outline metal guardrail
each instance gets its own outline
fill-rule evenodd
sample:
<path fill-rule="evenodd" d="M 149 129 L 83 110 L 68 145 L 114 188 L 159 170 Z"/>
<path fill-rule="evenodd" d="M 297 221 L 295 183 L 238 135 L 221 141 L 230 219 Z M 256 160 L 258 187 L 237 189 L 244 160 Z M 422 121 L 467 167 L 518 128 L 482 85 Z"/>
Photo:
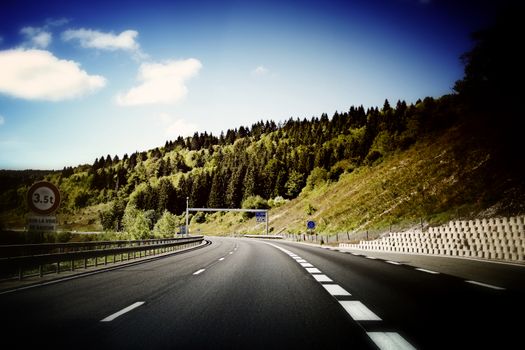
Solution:
<path fill-rule="evenodd" d="M 166 243 L 183 239 L 184 238 L 164 238 L 162 239 L 130 240 L 99 241 L 79 242 L 57 243 L 24 244 L 10 245 L 0 245 L 0 258 L 9 257 L 56 253 L 86 250 L 105 249 L 109 247 L 120 247 L 142 245 L 149 245 L 153 244 Z"/>
<path fill-rule="evenodd" d="M 109 261 L 114 263 L 134 258 L 146 256 L 154 255 L 174 250 L 180 246 L 190 246 L 203 241 L 203 235 L 185 238 L 127 241 L 109 241 L 74 243 L 36 244 L 27 245 L 23 248 L 19 246 L 2 246 L 1 253 L 16 252 L 18 248 L 32 250 L 33 254 L 12 254 L 12 256 L 0 257 L 0 278 L 9 278 L 18 276 L 20 280 L 28 276 L 43 276 L 48 273 L 61 273 L 61 264 L 67 264 L 69 271 L 77 269 L 77 262 L 81 261 L 81 267 L 98 266 L 100 258 L 104 258 L 102 264 L 107 265 Z M 17 252 L 27 252 L 22 249 Z M 41 252 L 47 249 L 46 253 Z M 56 253 L 57 249 L 62 250 Z"/>

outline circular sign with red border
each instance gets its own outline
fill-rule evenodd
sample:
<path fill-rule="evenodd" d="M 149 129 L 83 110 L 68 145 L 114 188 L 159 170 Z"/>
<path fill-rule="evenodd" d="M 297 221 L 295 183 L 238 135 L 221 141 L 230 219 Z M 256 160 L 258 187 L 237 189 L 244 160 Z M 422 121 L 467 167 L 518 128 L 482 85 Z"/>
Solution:
<path fill-rule="evenodd" d="M 52 213 L 58 209 L 60 202 L 60 195 L 59 191 L 57 187 L 51 183 L 46 181 L 42 181 L 36 183 L 32 185 L 28 192 L 27 198 L 29 209 L 35 213 L 43 215 L 47 215 Z"/>

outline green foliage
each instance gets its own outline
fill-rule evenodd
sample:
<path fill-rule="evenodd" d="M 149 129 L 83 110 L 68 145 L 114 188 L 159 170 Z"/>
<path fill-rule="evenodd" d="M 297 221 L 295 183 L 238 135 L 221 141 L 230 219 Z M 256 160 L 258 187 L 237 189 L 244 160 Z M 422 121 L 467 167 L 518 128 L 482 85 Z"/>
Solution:
<path fill-rule="evenodd" d="M 201 212 L 197 212 L 193 217 L 192 216 L 191 223 L 202 223 L 206 222 L 206 217 L 205 213 Z"/>
<path fill-rule="evenodd" d="M 305 182 L 304 180 L 305 176 L 304 174 L 294 170 L 290 175 L 287 182 L 285 186 L 286 190 L 286 194 L 289 198 L 293 198 L 297 196 L 301 191 L 303 187 Z"/>
<path fill-rule="evenodd" d="M 101 211 L 99 213 L 99 217 L 103 230 L 108 231 L 120 231 L 123 227 L 122 222 L 126 207 L 127 203 L 121 198 L 117 198 L 113 203 L 107 210 Z"/>
<path fill-rule="evenodd" d="M 277 196 L 277 197 L 268 200 L 268 203 L 269 207 L 274 208 L 276 208 L 281 206 L 287 203 L 290 200 L 285 199 L 281 196 Z"/>
<path fill-rule="evenodd" d="M 308 190 L 312 190 L 317 186 L 319 186 L 325 183 L 328 179 L 328 172 L 323 168 L 317 167 L 312 170 L 312 171 L 308 177 L 306 183 L 306 187 L 304 188 Z"/>
<path fill-rule="evenodd" d="M 317 210 L 313 205 L 312 207 L 311 203 L 308 203 L 306 206 L 305 210 L 306 214 L 310 216 L 311 215 L 317 211 Z"/>
<path fill-rule="evenodd" d="M 84 190 L 80 192 L 74 197 L 74 207 L 77 208 L 82 208 L 87 206 L 89 201 L 91 197 L 90 193 Z"/>
<path fill-rule="evenodd" d="M 263 198 L 262 197 L 257 195 L 258 196 L 251 196 L 245 199 L 242 204 L 242 208 L 245 209 L 269 209 L 268 201 Z"/>
<path fill-rule="evenodd" d="M 245 199 L 242 204 L 242 208 L 245 209 L 269 209 L 268 201 L 257 195 L 258 196 L 251 196 Z M 243 213 L 243 217 L 245 218 L 249 218 L 254 216 L 256 214 L 252 213 Z"/>
<path fill-rule="evenodd" d="M 94 217 L 83 218 L 84 213 L 97 212 L 103 230 L 124 230 L 134 237 L 147 237 L 151 229 L 155 230 L 157 219 L 164 225 L 176 215 L 184 214 L 187 196 L 191 207 L 274 208 L 295 200 L 302 192 L 302 197 L 314 196 L 349 177 L 358 178 L 371 169 L 380 169 L 381 165 L 402 151 L 408 151 L 422 140 L 439 136 L 452 126 L 467 124 L 460 138 L 478 135 L 476 143 L 469 148 L 475 150 L 484 145 L 485 153 L 498 160 L 495 174 L 505 173 L 497 183 L 494 175 L 484 175 L 471 185 L 480 191 L 494 184 L 504 183 L 495 191 L 479 197 L 465 192 L 438 203 L 429 189 L 436 186 L 428 184 L 409 187 L 413 192 L 426 194 L 417 207 L 423 213 L 440 213 L 446 207 L 476 200 L 484 205 L 494 203 L 504 191 L 520 184 L 522 162 L 515 161 L 524 154 L 520 129 L 513 120 L 520 112 L 520 104 L 507 101 L 519 101 L 520 97 L 514 83 L 521 80 L 516 74 L 522 72 L 518 53 L 505 48 L 507 38 L 517 35 L 519 21 L 499 20 L 494 28 L 476 34 L 476 47 L 465 56 L 465 77 L 455 85 L 458 94 L 436 98 L 429 97 L 409 105 L 403 101 L 385 101 L 381 109 L 353 106 L 347 111 L 334 113 L 330 119 L 326 113 L 310 119 L 290 119 L 278 125 L 272 121 L 254 123 L 251 127 L 242 126 L 216 136 L 204 132 L 167 141 L 164 147 L 122 156 L 101 155 L 92 165 L 65 168 L 60 172 L 18 172 L 0 171 L 0 221 L 7 227 L 17 220 L 23 227 L 23 217 L 27 211 L 25 200 L 27 189 L 32 182 L 45 178 L 59 185 L 63 197 L 60 211 L 71 223 L 78 216 L 87 223 Z M 390 203 L 397 210 L 394 202 L 402 191 L 386 182 L 376 182 L 372 188 L 369 182 L 350 194 L 358 197 L 369 189 L 380 203 Z M 460 149 L 454 151 L 455 158 L 448 161 L 468 166 L 461 158 L 467 154 Z M 193 221 L 205 224 L 205 214 L 196 214 Z M 354 214 L 362 220 L 376 209 Z M 445 172 L 451 169 L 441 166 L 435 172 Z M 512 175 L 505 170 L 516 166 Z M 306 214 L 311 215 L 313 208 L 307 207 Z M 304 205 L 298 210 L 304 215 Z M 416 196 L 409 192 L 404 197 Z"/>
<path fill-rule="evenodd" d="M 161 238 L 174 237 L 179 229 L 179 219 L 173 214 L 166 210 L 162 215 L 155 225 L 152 232 L 154 238 Z"/>
<path fill-rule="evenodd" d="M 136 240 L 145 239 L 149 238 L 151 232 L 150 227 L 152 223 L 150 218 L 148 214 L 142 210 L 138 209 L 132 205 L 128 205 L 124 213 L 123 220 L 123 229 L 127 235 L 128 239 Z"/>

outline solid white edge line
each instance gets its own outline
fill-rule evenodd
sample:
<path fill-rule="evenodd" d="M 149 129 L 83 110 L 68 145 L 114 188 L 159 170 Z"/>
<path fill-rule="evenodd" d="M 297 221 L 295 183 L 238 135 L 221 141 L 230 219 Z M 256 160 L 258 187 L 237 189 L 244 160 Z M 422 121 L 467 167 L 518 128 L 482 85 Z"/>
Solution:
<path fill-rule="evenodd" d="M 146 302 L 143 301 L 139 301 L 141 302 L 136 302 L 133 304 L 109 316 L 101 320 L 100 322 L 108 322 L 112 321 L 118 317 L 142 305 Z"/>
<path fill-rule="evenodd" d="M 356 321 L 382 321 L 382 319 L 374 313 L 362 303 L 359 301 L 338 301 L 341 305 L 350 316 Z"/>
<path fill-rule="evenodd" d="M 401 263 L 393 261 L 387 261 L 385 262 L 391 264 L 396 265 L 403 265 Z"/>
<path fill-rule="evenodd" d="M 52 280 L 46 282 L 38 283 L 6 290 L 0 291 L 0 295 L 8 294 L 25 290 L 32 289 L 49 285 L 52 285 L 76 279 L 116 270 L 131 266 L 134 266 L 140 264 L 145 263 L 162 258 L 170 255 L 156 255 L 144 260 L 134 261 L 118 266 L 103 268 L 96 270 L 88 272 L 81 272 L 81 273 L 72 275 L 68 277 L 64 277 Z M 186 250 L 190 250 L 195 248 L 185 248 L 176 252 L 182 252 Z"/>
<path fill-rule="evenodd" d="M 384 350 L 388 350 L 386 349 L 393 350 L 409 350 L 416 349 L 400 335 L 396 332 L 367 332 L 367 334 L 371 339 L 378 347 L 379 349 Z"/>
<path fill-rule="evenodd" d="M 466 280 L 465 282 L 472 284 L 481 286 L 497 290 L 504 290 L 507 288 L 497 286 L 484 283 L 471 280 Z"/>
<path fill-rule="evenodd" d="M 431 274 L 439 274 L 439 272 L 429 270 L 421 268 L 415 268 L 415 270 Z"/>
<path fill-rule="evenodd" d="M 193 275 L 198 275 L 203 272 L 205 271 L 205 269 L 201 269 L 193 273 Z"/>

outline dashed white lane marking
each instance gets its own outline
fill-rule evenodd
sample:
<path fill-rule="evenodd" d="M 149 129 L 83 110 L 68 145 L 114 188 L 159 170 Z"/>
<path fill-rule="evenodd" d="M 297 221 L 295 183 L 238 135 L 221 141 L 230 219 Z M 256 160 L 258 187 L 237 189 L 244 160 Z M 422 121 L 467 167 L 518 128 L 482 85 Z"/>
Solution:
<path fill-rule="evenodd" d="M 233 253 L 234 252 L 229 252 L 229 255 L 232 255 Z"/>
<path fill-rule="evenodd" d="M 393 261 L 387 261 L 385 262 L 391 264 L 396 265 L 403 265 L 401 263 Z"/>
<path fill-rule="evenodd" d="M 350 293 L 340 286 L 336 284 L 322 284 L 323 287 L 333 296 L 351 296 L 351 294 Z"/>
<path fill-rule="evenodd" d="M 217 260 L 222 261 L 226 258 L 223 257 Z"/>
<path fill-rule="evenodd" d="M 368 259 L 376 260 L 378 258 L 370 256 L 366 256 L 367 260 Z"/>
<path fill-rule="evenodd" d="M 193 275 L 198 275 L 205 271 L 205 269 L 201 269 L 193 273 Z"/>
<path fill-rule="evenodd" d="M 303 263 L 308 262 L 306 260 L 302 259 L 297 259 L 296 261 L 300 263 Z"/>
<path fill-rule="evenodd" d="M 388 349 L 391 350 L 410 350 L 415 348 L 396 332 L 367 332 L 367 334 L 378 347 L 379 349 L 384 350 Z"/>
<path fill-rule="evenodd" d="M 311 275 L 317 280 L 315 281 L 322 282 L 332 282 L 334 281 L 327 276 L 323 274 L 313 274 L 315 275 Z"/>
<path fill-rule="evenodd" d="M 142 301 L 139 301 L 141 302 L 136 302 L 133 304 L 109 316 L 101 320 L 100 322 L 110 322 L 122 315 L 144 304 L 146 302 Z"/>
<path fill-rule="evenodd" d="M 321 273 L 321 271 L 317 268 L 306 268 L 306 270 L 310 273 Z"/>
<path fill-rule="evenodd" d="M 365 305 L 359 301 L 339 301 L 339 302 L 351 317 L 356 321 L 381 321 L 381 318 L 379 317 L 369 309 Z"/>
<path fill-rule="evenodd" d="M 351 296 L 351 294 L 337 284 L 324 283 L 320 283 L 340 304 L 349 315 L 356 321 L 381 321 L 383 320 L 364 305 L 364 304 L 358 301 L 337 300 L 337 296 Z M 382 350 L 390 349 L 395 350 L 405 350 L 416 349 L 396 332 L 367 332 L 367 334 L 376 345 Z M 296 260 L 301 258 L 287 250 L 271 243 L 266 243 L 284 252 Z M 317 273 L 319 270 L 309 263 L 299 263 L 310 273 Z M 331 282 L 332 281 L 328 276 L 319 274 L 312 274 L 313 277 L 320 282 L 324 282 L 318 280 L 326 278 Z M 399 263 L 388 261 L 386 261 L 395 265 L 402 265 Z M 354 255 L 359 256 L 362 254 L 352 253 Z"/>
<path fill-rule="evenodd" d="M 476 285 L 482 286 L 484 287 L 493 289 L 498 290 L 505 290 L 505 288 L 480 282 L 470 280 L 466 280 L 465 282 Z"/>
<path fill-rule="evenodd" d="M 434 271 L 421 268 L 416 268 L 415 270 L 431 274 L 439 274 L 439 272 Z"/>

